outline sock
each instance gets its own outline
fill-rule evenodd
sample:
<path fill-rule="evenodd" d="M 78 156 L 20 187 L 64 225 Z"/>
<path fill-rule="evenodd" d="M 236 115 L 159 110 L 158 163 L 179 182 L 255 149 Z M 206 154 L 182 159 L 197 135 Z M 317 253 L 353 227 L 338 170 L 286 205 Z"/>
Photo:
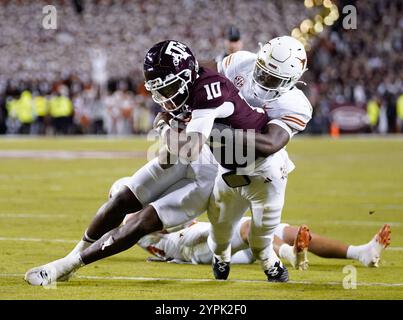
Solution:
<path fill-rule="evenodd" d="M 274 250 L 272 245 L 270 245 L 270 246 L 259 252 L 259 258 L 261 261 L 261 266 L 263 271 L 269 270 L 275 263 L 280 262 L 280 266 L 282 267 L 283 265 L 280 259 Z"/>
<path fill-rule="evenodd" d="M 367 249 L 369 244 L 365 244 L 365 245 L 356 246 L 352 245 L 349 246 L 347 250 L 346 257 L 348 259 L 350 259 L 359 260 L 360 256 L 363 251 Z"/>
<path fill-rule="evenodd" d="M 91 246 L 92 242 L 89 242 L 84 240 L 80 240 L 79 242 L 74 248 L 68 255 L 68 256 L 73 255 L 77 255 L 75 254 L 80 253 L 90 246 Z"/>
<path fill-rule="evenodd" d="M 231 262 L 231 245 L 229 245 L 228 248 L 223 251 L 222 251 L 220 255 L 214 254 L 214 257 L 220 261 L 223 261 L 228 263 Z"/>
<path fill-rule="evenodd" d="M 84 264 L 79 253 L 74 254 L 70 254 L 65 257 L 50 263 L 49 266 L 52 273 L 55 281 L 67 281 L 74 273 L 78 269 L 84 265 Z"/>
<path fill-rule="evenodd" d="M 85 231 L 83 238 L 79 242 L 74 248 L 68 255 L 74 255 L 78 253 L 80 253 L 89 247 L 93 243 L 97 241 L 98 240 L 93 239 L 88 236 L 87 231 Z"/>
<path fill-rule="evenodd" d="M 293 246 L 288 245 L 288 244 L 285 243 L 281 245 L 279 249 L 279 256 L 281 259 L 285 259 L 295 268 L 296 257 Z"/>
<path fill-rule="evenodd" d="M 78 269 L 80 267 L 84 266 L 84 264 L 79 253 L 77 253 L 77 254 L 69 256 L 65 258 L 66 265 L 73 269 L 74 270 Z"/>
<path fill-rule="evenodd" d="M 356 260 L 360 262 L 364 265 L 370 267 L 378 267 L 381 253 L 383 249 L 383 245 L 377 242 L 375 238 L 368 243 L 364 245 L 356 246 L 351 245 L 348 247 L 346 256 L 348 259 L 352 259 Z"/>

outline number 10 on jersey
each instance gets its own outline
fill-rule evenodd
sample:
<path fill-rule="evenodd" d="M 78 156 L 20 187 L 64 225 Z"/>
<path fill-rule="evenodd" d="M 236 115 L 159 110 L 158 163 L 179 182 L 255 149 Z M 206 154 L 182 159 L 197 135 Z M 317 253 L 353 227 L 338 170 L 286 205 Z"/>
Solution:
<path fill-rule="evenodd" d="M 216 82 L 212 83 L 204 85 L 207 95 L 207 100 L 212 100 L 213 98 L 217 98 L 221 96 L 222 95 L 220 86 L 220 82 Z"/>

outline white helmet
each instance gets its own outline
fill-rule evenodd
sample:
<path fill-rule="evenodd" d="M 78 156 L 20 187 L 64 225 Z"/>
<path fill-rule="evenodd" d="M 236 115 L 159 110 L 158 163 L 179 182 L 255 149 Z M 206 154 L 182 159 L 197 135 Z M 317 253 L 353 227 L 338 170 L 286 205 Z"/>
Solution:
<path fill-rule="evenodd" d="M 280 95 L 288 91 L 295 85 L 306 70 L 307 60 L 306 52 L 302 43 L 293 37 L 287 36 L 283 36 L 272 39 L 266 45 L 259 44 L 261 47 L 257 55 L 257 60 L 254 67 L 252 88 L 256 97 L 264 101 L 272 101 L 280 97 Z"/>

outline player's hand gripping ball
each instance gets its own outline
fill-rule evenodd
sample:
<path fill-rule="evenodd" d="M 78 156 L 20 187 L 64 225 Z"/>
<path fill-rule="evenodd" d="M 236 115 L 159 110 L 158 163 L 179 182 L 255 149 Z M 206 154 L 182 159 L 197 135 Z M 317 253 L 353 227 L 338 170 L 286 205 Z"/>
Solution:
<path fill-rule="evenodd" d="M 161 123 L 162 121 L 169 125 L 169 122 L 173 117 L 170 113 L 166 112 L 159 112 L 156 116 L 154 120 L 153 127 L 154 129 L 158 127 Z"/>

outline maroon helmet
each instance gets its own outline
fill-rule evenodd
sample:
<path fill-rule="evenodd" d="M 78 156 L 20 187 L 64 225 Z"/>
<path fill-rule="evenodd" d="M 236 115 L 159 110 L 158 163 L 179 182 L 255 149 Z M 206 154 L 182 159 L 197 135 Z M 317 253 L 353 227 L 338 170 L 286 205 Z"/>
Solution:
<path fill-rule="evenodd" d="M 198 64 L 191 50 L 184 44 L 175 40 L 167 40 L 155 44 L 146 54 L 144 61 L 145 88 L 151 92 L 153 100 L 162 106 L 166 111 L 174 111 L 180 109 L 185 103 L 189 97 L 190 86 L 195 81 L 198 69 Z"/>

